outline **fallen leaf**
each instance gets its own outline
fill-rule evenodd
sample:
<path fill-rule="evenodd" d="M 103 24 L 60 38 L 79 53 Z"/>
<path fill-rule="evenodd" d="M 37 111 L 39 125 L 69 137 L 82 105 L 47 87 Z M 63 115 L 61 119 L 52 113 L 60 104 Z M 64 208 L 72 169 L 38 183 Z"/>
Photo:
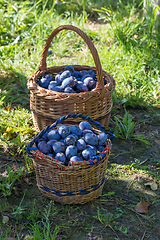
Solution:
<path fill-rule="evenodd" d="M 159 145 L 160 145 L 160 140 L 155 140 L 155 143 Z"/>
<path fill-rule="evenodd" d="M 32 184 L 31 180 L 27 177 L 23 177 L 23 181 L 29 185 L 33 185 Z"/>
<path fill-rule="evenodd" d="M 3 214 L 3 219 L 2 220 L 3 224 L 7 223 L 9 221 L 9 217 L 8 216 L 4 216 Z"/>
<path fill-rule="evenodd" d="M 158 185 L 154 182 L 150 182 L 143 184 L 146 186 L 150 186 L 150 188 L 154 191 L 158 189 Z"/>
<path fill-rule="evenodd" d="M 118 115 L 116 115 L 117 118 L 122 119 L 122 116 Z"/>
<path fill-rule="evenodd" d="M 135 207 L 135 211 L 139 213 L 148 213 L 148 209 L 149 205 L 147 202 L 139 202 Z"/>

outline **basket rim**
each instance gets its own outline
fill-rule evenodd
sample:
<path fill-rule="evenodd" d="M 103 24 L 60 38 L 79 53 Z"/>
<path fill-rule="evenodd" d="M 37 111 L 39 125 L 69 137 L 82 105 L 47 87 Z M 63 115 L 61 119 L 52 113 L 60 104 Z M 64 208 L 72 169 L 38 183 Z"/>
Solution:
<path fill-rule="evenodd" d="M 45 74 L 50 73 L 50 74 L 57 73 L 61 70 L 59 69 L 66 69 L 64 68 L 68 65 L 63 65 L 59 66 L 53 66 L 46 69 L 42 71 L 40 70 L 38 70 L 28 79 L 27 84 L 28 89 L 33 92 L 33 93 L 39 95 L 39 93 L 41 97 L 45 97 L 47 100 L 47 96 L 50 99 L 55 99 L 55 96 L 58 100 L 63 101 L 73 97 L 73 96 L 78 98 L 81 99 L 82 97 L 82 101 L 86 101 L 90 99 L 88 98 L 94 97 L 99 98 L 103 98 L 104 96 L 103 92 L 105 92 L 105 96 L 109 95 L 113 94 L 112 93 L 115 89 L 116 83 L 114 79 L 109 73 L 104 70 L 102 70 L 103 74 L 103 76 L 107 78 L 108 83 L 106 85 L 105 84 L 103 89 L 96 86 L 96 88 L 92 91 L 76 93 L 70 93 L 58 92 L 40 87 L 37 83 L 38 82 L 37 79 L 41 77 Z M 75 68 L 79 67 L 85 70 L 88 69 L 95 71 L 96 71 L 96 68 L 85 65 L 71 65 Z"/>
<path fill-rule="evenodd" d="M 111 147 L 111 139 L 113 140 L 115 137 L 115 135 L 113 134 L 104 127 L 98 122 L 93 120 L 93 119 L 82 114 L 68 114 L 70 115 L 65 115 L 60 118 L 54 123 L 51 125 L 49 125 L 44 129 L 38 133 L 28 145 L 27 147 L 27 151 L 28 155 L 32 158 L 34 158 L 39 161 L 39 160 L 43 160 L 43 164 L 46 163 L 58 168 L 65 170 L 66 170 L 66 168 L 72 169 L 84 167 L 97 164 L 109 156 Z M 64 166 L 64 164 L 49 156 L 40 152 L 36 146 L 36 142 L 39 139 L 46 133 L 50 130 L 55 128 L 63 121 L 68 119 L 69 118 L 81 118 L 81 120 L 83 120 L 87 121 L 92 125 L 98 129 L 92 128 L 95 132 L 104 132 L 110 135 L 110 139 L 107 140 L 106 145 L 106 146 L 102 152 L 97 156 L 97 155 L 93 157 L 87 161 L 82 161 L 84 164 L 72 165 L 71 167 L 69 166 Z"/>

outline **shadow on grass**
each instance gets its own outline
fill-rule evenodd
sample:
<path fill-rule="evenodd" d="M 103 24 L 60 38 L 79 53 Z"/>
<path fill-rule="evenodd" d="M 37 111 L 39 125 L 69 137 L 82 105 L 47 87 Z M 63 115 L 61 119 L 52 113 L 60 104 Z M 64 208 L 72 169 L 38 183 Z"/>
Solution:
<path fill-rule="evenodd" d="M 29 91 L 27 88 L 27 79 L 25 75 L 21 73 L 19 73 L 13 70 L 8 71 L 10 72 L 3 74 L 4 73 L 0 73 L 0 100 L 4 97 L 3 101 L 5 106 L 9 106 L 10 105 L 14 107 L 18 107 L 19 106 L 25 108 L 29 110 Z"/>
<path fill-rule="evenodd" d="M 80 239 L 78 240 L 87 239 L 117 239 L 130 240 L 141 239 L 145 231 L 146 238 L 150 236 L 153 239 L 158 240 L 160 236 L 159 227 L 160 212 L 159 210 L 160 206 L 155 201 L 159 193 L 159 189 L 155 194 L 153 191 L 144 192 L 143 188 L 138 187 L 133 187 L 132 180 L 118 178 L 115 176 L 110 177 L 106 175 L 106 181 L 103 190 L 103 194 L 97 199 L 83 205 L 62 205 L 56 202 L 52 202 L 48 199 L 42 196 L 36 185 L 35 178 L 33 181 L 33 185 L 27 186 L 29 185 L 23 183 L 23 191 L 27 189 L 26 194 L 21 207 L 25 206 L 25 211 L 19 215 L 23 219 L 34 222 L 39 228 L 41 233 L 47 231 L 45 223 L 49 223 L 50 227 L 50 240 L 56 225 L 58 231 L 55 239 Z M 23 195 L 21 192 L 22 196 L 16 196 L 14 195 L 10 196 L 6 199 L 1 198 L 4 211 L 11 215 L 10 209 L 18 207 Z M 150 203 L 148 214 L 140 214 L 135 212 L 134 207 L 139 201 L 146 201 Z M 17 235 L 26 235 L 32 232 L 30 226 L 27 227 L 21 231 L 17 230 Z M 16 223 L 18 227 L 17 229 L 20 229 L 24 222 L 20 221 Z M 14 227 L 15 221 L 10 221 L 9 225 Z M 90 234 L 96 237 L 94 238 L 89 238 Z M 2 233 L 5 226 L 3 224 L 2 229 Z M 48 215 L 46 211 L 50 211 Z M 47 215 L 46 220 L 45 215 Z"/>

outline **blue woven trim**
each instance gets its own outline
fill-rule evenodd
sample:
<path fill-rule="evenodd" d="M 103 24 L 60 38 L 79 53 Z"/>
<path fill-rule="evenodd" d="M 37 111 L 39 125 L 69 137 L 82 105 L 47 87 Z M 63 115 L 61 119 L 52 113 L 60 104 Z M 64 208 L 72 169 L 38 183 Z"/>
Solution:
<path fill-rule="evenodd" d="M 68 196 L 81 195 L 85 195 L 90 193 L 91 192 L 96 190 L 104 183 L 105 179 L 104 177 L 101 182 L 102 183 L 99 183 L 95 185 L 91 186 L 91 190 L 90 188 L 85 188 L 87 189 L 80 190 L 76 193 L 73 191 L 69 192 L 65 191 L 67 192 L 58 191 L 54 190 L 42 185 L 42 189 L 47 192 L 49 192 L 56 195 L 61 197 Z"/>

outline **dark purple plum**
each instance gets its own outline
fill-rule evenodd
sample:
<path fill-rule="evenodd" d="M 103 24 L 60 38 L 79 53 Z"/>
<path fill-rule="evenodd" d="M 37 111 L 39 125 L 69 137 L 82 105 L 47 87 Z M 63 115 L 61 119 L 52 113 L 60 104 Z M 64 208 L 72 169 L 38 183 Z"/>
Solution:
<path fill-rule="evenodd" d="M 69 159 L 73 156 L 76 156 L 77 154 L 77 148 L 75 146 L 71 145 L 67 147 L 65 151 L 66 158 Z"/>
<path fill-rule="evenodd" d="M 77 161 L 77 163 L 82 161 L 84 160 L 80 157 L 78 156 L 74 156 L 70 158 L 70 164 L 72 165 L 76 163 Z"/>
<path fill-rule="evenodd" d="M 42 141 L 48 141 L 48 134 L 46 133 L 44 133 L 42 137 L 39 139 Z"/>
<path fill-rule="evenodd" d="M 56 86 L 51 89 L 54 91 L 59 92 L 63 92 L 63 90 L 62 86 Z"/>
<path fill-rule="evenodd" d="M 92 130 L 88 129 L 84 129 L 82 132 L 82 136 L 83 136 L 87 133 L 93 133 Z"/>
<path fill-rule="evenodd" d="M 47 154 L 50 152 L 50 148 L 45 141 L 42 141 L 38 143 L 38 148 L 42 153 Z"/>
<path fill-rule="evenodd" d="M 92 77 L 88 77 L 84 79 L 84 85 L 88 87 L 90 90 L 96 87 L 96 82 Z"/>
<path fill-rule="evenodd" d="M 64 153 L 63 152 L 59 152 L 55 155 L 55 159 L 57 159 L 57 160 L 62 162 L 65 163 L 66 159 L 66 157 Z"/>
<path fill-rule="evenodd" d="M 53 90 L 56 85 L 57 87 L 57 82 L 55 81 L 51 81 L 48 86 L 48 90 Z"/>
<path fill-rule="evenodd" d="M 91 149 L 89 147 L 88 149 L 84 149 L 82 152 L 82 156 L 84 160 L 89 160 L 92 156 L 93 158 L 93 153 Z"/>
<path fill-rule="evenodd" d="M 76 148 L 77 146 L 78 151 L 83 151 L 86 147 L 86 141 L 85 143 L 84 139 L 80 138 L 80 140 L 79 138 L 76 144 Z"/>
<path fill-rule="evenodd" d="M 65 89 L 67 87 L 71 87 L 72 88 L 76 85 L 75 78 L 72 76 L 69 77 L 64 79 L 62 83 L 62 88 Z"/>
<path fill-rule="evenodd" d="M 99 141 L 99 145 L 105 145 L 106 142 L 108 138 L 108 134 L 106 134 L 103 132 L 98 135 Z"/>
<path fill-rule="evenodd" d="M 69 135 L 64 139 L 64 143 L 68 146 L 71 145 L 75 145 L 76 141 L 76 139 L 74 135 L 71 134 Z"/>
<path fill-rule="evenodd" d="M 70 77 L 71 76 L 71 72 L 68 70 L 66 70 L 62 72 L 60 76 L 60 79 L 63 80 Z"/>
<path fill-rule="evenodd" d="M 88 74 L 87 70 L 84 70 L 80 71 L 80 73 L 81 77 Z"/>
<path fill-rule="evenodd" d="M 47 55 L 51 55 L 52 54 L 52 50 L 50 49 L 48 49 L 48 51 Z"/>
<path fill-rule="evenodd" d="M 69 127 L 65 125 L 60 125 L 62 126 L 59 126 L 57 130 L 58 130 L 58 132 L 63 139 L 67 137 L 70 133 L 70 131 Z"/>
<path fill-rule="evenodd" d="M 48 132 L 48 139 L 51 140 L 59 140 L 60 139 L 60 135 L 57 129 L 53 130 L 52 130 Z"/>
<path fill-rule="evenodd" d="M 79 136 L 78 135 L 72 133 L 72 134 L 75 138 L 77 142 L 79 138 Z"/>
<path fill-rule="evenodd" d="M 82 76 L 81 81 L 83 81 L 83 83 L 86 78 L 91 77 L 89 74 L 84 75 Z"/>
<path fill-rule="evenodd" d="M 86 130 L 84 129 L 88 129 L 92 130 L 92 127 L 89 122 L 85 121 L 83 121 L 79 123 L 79 127 L 81 131 Z"/>
<path fill-rule="evenodd" d="M 54 143 L 53 145 L 53 149 L 55 153 L 55 154 L 59 152 L 65 152 L 65 144 L 64 143 L 59 141 L 59 142 Z"/>
<path fill-rule="evenodd" d="M 55 76 L 55 80 L 57 83 L 57 85 L 61 85 L 62 81 L 60 77 L 62 75 L 59 73 Z"/>
<path fill-rule="evenodd" d="M 77 82 L 76 87 L 77 92 L 88 92 L 89 89 L 86 87 L 88 86 L 86 86 L 82 83 L 78 83 Z"/>
<path fill-rule="evenodd" d="M 85 138 L 85 142 L 90 145 L 95 145 L 93 146 L 98 145 L 99 140 L 98 136 L 94 133 L 86 133 L 84 137 Z"/>
<path fill-rule="evenodd" d="M 75 71 L 73 66 L 71 65 L 69 65 L 65 67 L 65 70 L 67 70 L 71 72 L 73 74 L 74 74 L 74 70 Z"/>
<path fill-rule="evenodd" d="M 94 71 L 92 70 L 88 70 L 88 74 L 94 79 L 96 78 L 96 75 Z"/>
<path fill-rule="evenodd" d="M 57 143 L 57 140 L 49 140 L 47 143 L 48 146 L 49 144 L 50 152 L 54 151 L 53 150 L 53 145 L 56 141 Z"/>
<path fill-rule="evenodd" d="M 94 157 L 97 153 L 97 150 L 95 146 L 90 145 L 86 145 L 86 149 L 91 149 L 93 154 Z"/>
<path fill-rule="evenodd" d="M 80 79 L 81 78 L 81 74 L 77 71 L 74 71 L 74 76 L 78 81 L 78 77 Z"/>
<path fill-rule="evenodd" d="M 107 83 L 107 81 L 104 77 L 103 79 L 104 85 L 108 84 Z"/>
<path fill-rule="evenodd" d="M 75 91 L 70 87 L 66 87 L 64 90 L 65 93 L 75 93 Z"/>
<path fill-rule="evenodd" d="M 50 74 L 46 74 L 42 76 L 42 80 L 44 78 L 50 81 L 54 80 L 53 79 L 51 75 Z"/>
<path fill-rule="evenodd" d="M 98 145 L 97 148 L 98 151 L 101 152 L 102 152 L 105 147 L 102 145 Z"/>
<path fill-rule="evenodd" d="M 49 84 L 52 80 L 52 76 L 50 75 L 49 74 L 50 77 L 47 76 L 49 75 L 44 75 L 38 82 L 38 84 L 39 86 L 44 88 L 48 88 Z M 44 77 L 45 76 L 47 77 Z"/>
<path fill-rule="evenodd" d="M 70 131 L 71 134 L 76 134 L 77 136 L 81 136 L 81 134 L 82 134 L 80 129 L 79 126 L 75 125 L 70 125 L 70 129 L 69 127 Z"/>

